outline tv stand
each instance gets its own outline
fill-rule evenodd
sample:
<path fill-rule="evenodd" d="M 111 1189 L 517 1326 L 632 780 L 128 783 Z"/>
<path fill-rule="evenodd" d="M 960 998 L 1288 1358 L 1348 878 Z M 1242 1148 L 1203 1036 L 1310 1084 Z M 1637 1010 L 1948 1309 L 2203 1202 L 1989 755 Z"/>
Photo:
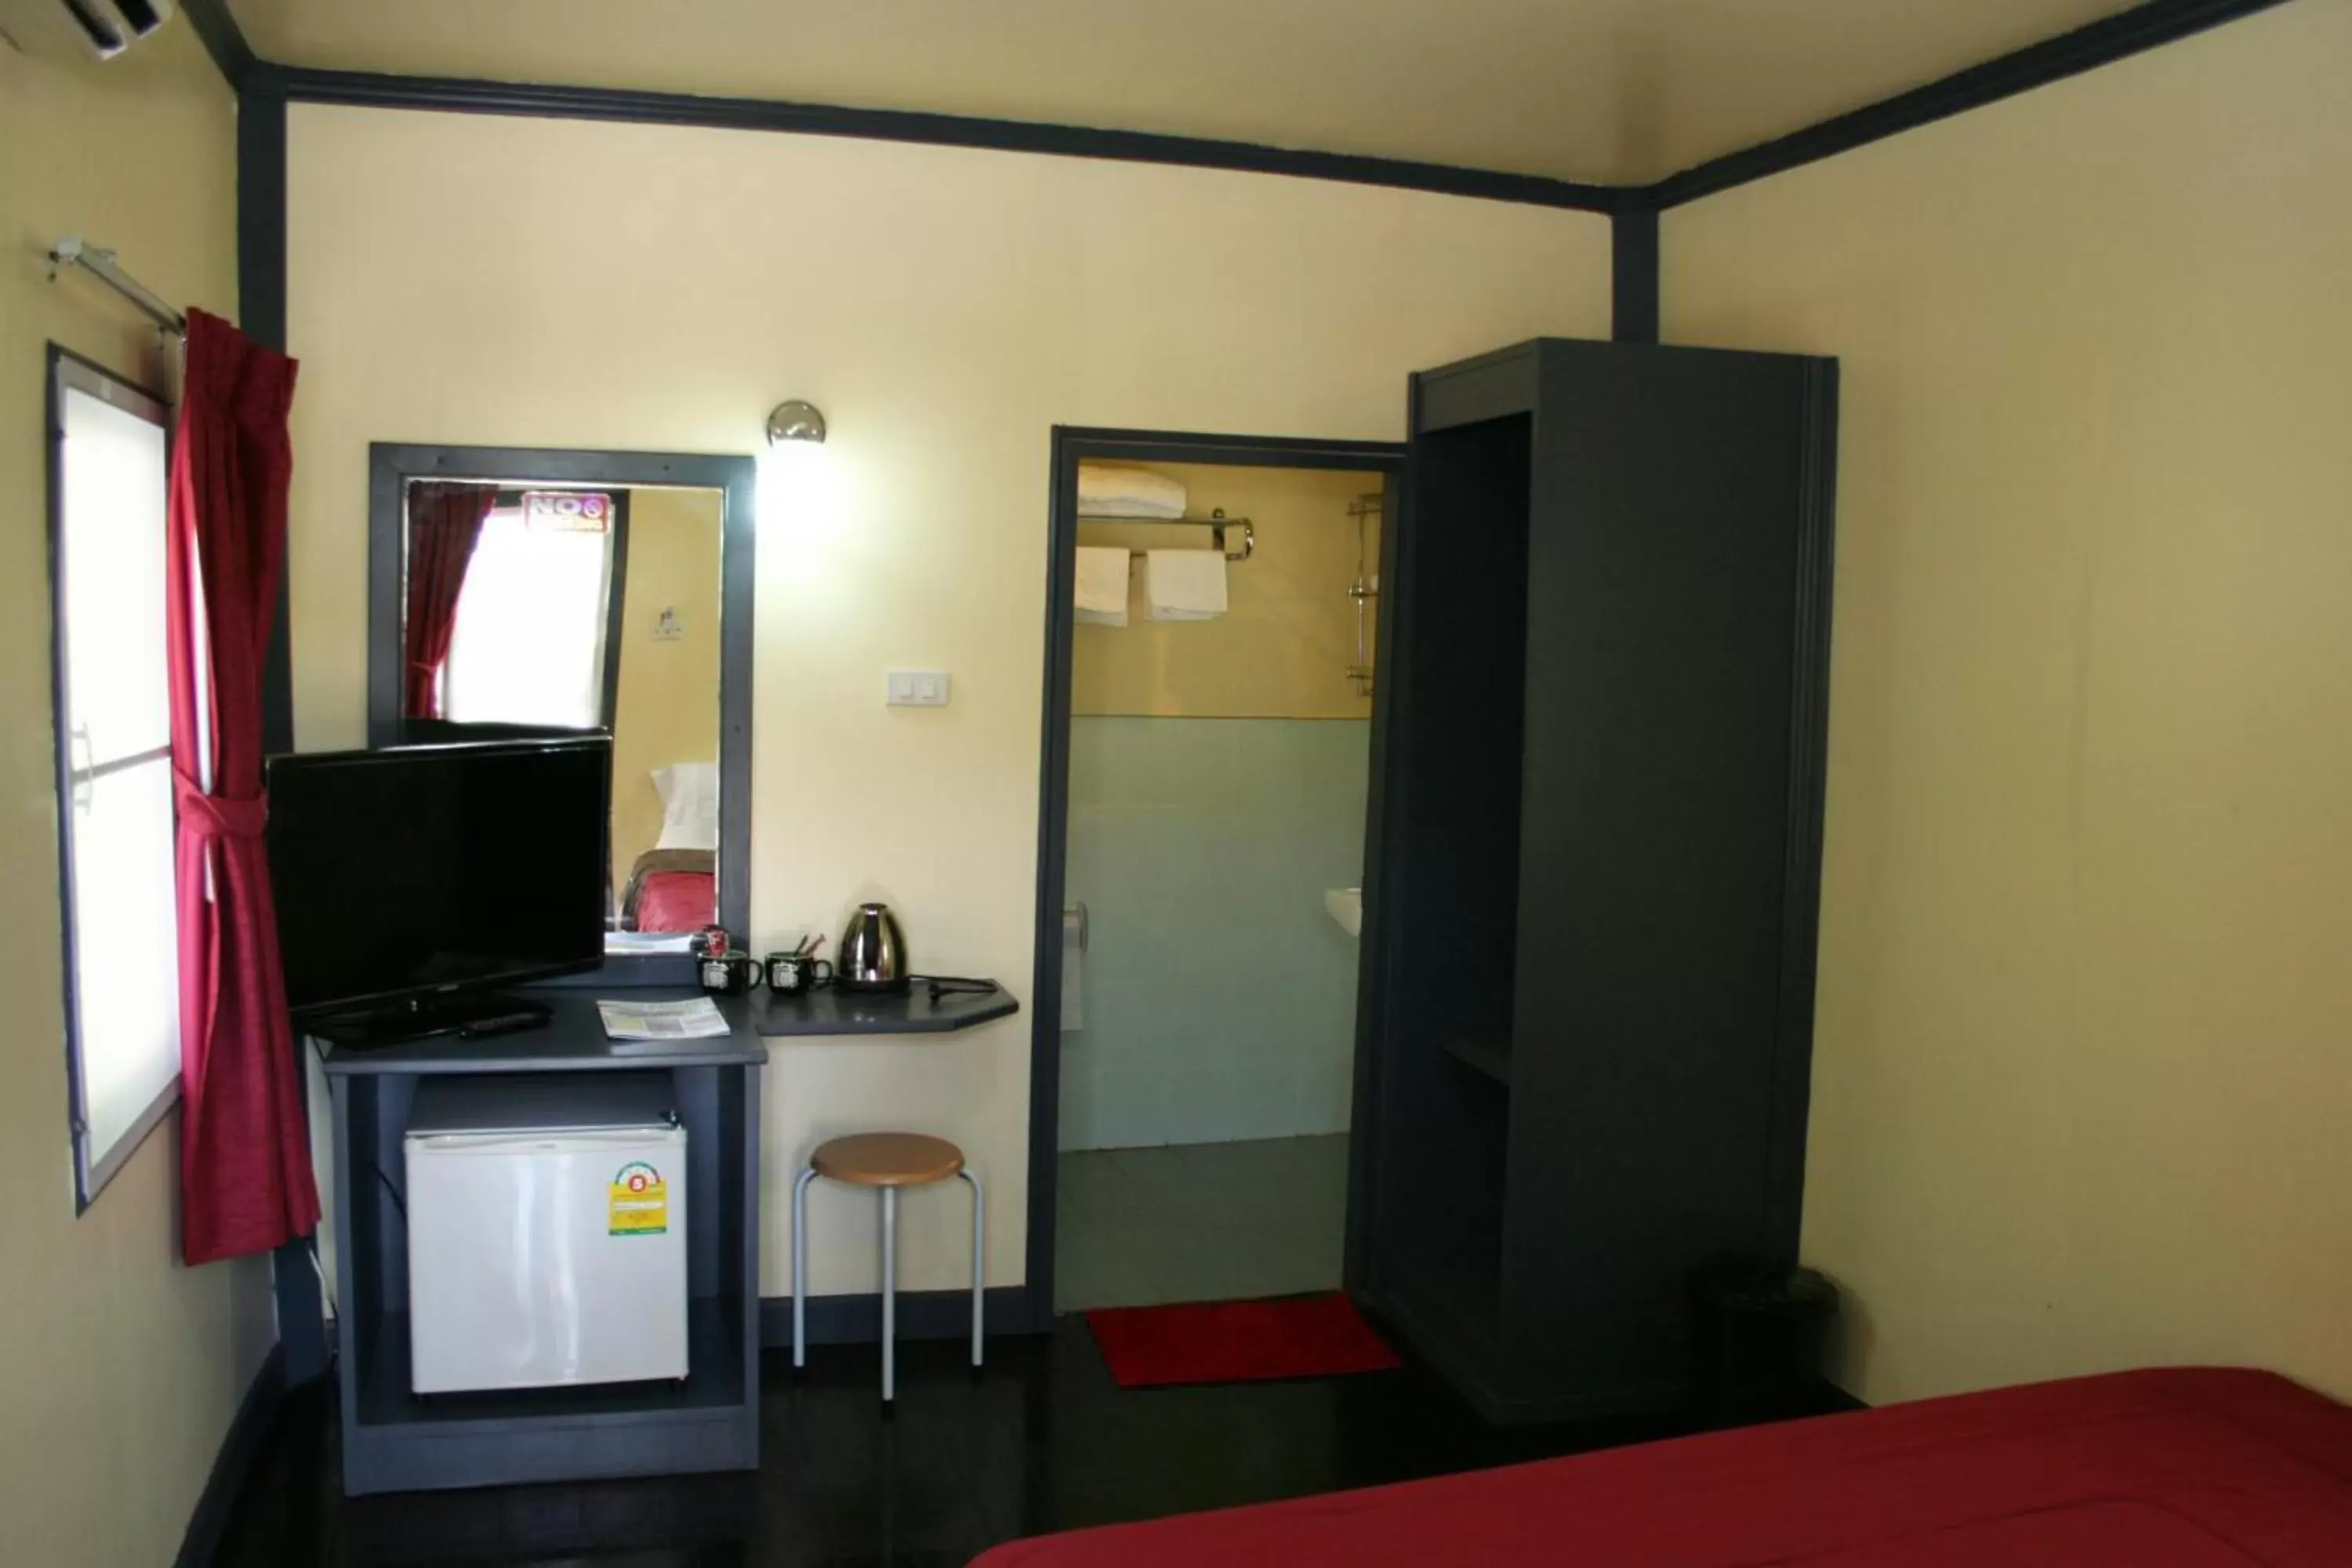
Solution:
<path fill-rule="evenodd" d="M 501 1034 L 521 1029 L 546 1027 L 551 1016 L 548 1004 L 505 994 L 482 992 L 418 999 L 300 1023 L 300 1031 L 351 1050 L 372 1050 L 421 1038 L 461 1033 L 477 1025 L 526 1015 L 531 1022 L 512 1024 L 495 1032 Z"/>
<path fill-rule="evenodd" d="M 553 1010 L 550 1026 L 530 1035 L 476 1042 L 436 1037 L 369 1050 L 331 1046 L 320 1068 L 331 1095 L 333 1255 L 328 1275 L 335 1301 L 341 1489 L 346 1496 L 553 1482 L 601 1483 L 619 1478 L 758 1469 L 761 1396 L 761 1081 L 769 1049 L 751 1026 L 749 998 L 717 998 L 732 1033 L 718 1037 L 631 1042 L 607 1038 L 593 990 L 571 986 L 536 993 Z M 617 1074 L 662 1076 L 688 1139 L 682 1172 L 669 1175 L 687 1226 L 688 1374 L 683 1383 L 598 1384 L 418 1396 L 415 1391 L 405 1227 L 406 1142 L 415 1098 L 432 1079 L 506 1078 L 551 1106 L 599 1094 L 598 1082 Z M 664 1002 L 698 997 L 696 988 L 667 987 L 620 993 Z"/>

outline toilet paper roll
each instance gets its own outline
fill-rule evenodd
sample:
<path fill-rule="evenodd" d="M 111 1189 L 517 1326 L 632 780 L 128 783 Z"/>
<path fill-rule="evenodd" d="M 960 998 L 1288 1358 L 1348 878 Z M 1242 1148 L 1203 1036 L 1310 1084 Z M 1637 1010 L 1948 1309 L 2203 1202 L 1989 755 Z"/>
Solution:
<path fill-rule="evenodd" d="M 1076 1032 L 1083 1028 L 1084 954 L 1087 931 L 1087 918 L 1083 904 L 1065 908 L 1062 936 L 1063 951 L 1060 1028 L 1063 1033 Z"/>

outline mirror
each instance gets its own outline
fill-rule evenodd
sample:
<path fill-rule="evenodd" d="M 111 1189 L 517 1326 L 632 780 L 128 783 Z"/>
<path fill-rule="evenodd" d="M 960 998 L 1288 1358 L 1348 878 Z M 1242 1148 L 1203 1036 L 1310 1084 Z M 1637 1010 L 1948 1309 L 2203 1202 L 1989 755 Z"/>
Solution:
<path fill-rule="evenodd" d="M 371 744 L 408 744 L 603 731 L 614 738 L 607 877 L 607 959 L 664 954 L 682 961 L 689 935 L 714 922 L 741 931 L 749 725 L 728 718 L 747 711 L 749 618 L 749 459 L 379 447 L 372 561 Z M 679 468 L 717 464 L 730 471 L 703 476 Z"/>

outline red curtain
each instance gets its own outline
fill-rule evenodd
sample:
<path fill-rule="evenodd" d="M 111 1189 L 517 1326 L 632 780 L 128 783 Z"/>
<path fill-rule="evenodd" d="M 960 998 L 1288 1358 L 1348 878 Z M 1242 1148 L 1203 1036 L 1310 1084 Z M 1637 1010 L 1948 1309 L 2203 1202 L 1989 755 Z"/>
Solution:
<path fill-rule="evenodd" d="M 497 493 L 493 487 L 424 482 L 411 488 L 407 511 L 407 584 L 404 642 L 404 716 L 436 720 L 444 716 L 438 679 L 450 647 L 459 597 L 470 560 Z"/>
<path fill-rule="evenodd" d="M 191 1264 L 268 1250 L 315 1227 L 320 1211 L 310 1159 L 299 1060 L 285 1000 L 264 838 L 262 677 L 284 566 L 291 455 L 287 423 L 297 364 L 203 311 L 189 312 L 185 384 L 171 463 L 168 555 L 173 761 L 178 809 L 177 871 L 183 1066 L 182 1165 L 183 1258 Z"/>

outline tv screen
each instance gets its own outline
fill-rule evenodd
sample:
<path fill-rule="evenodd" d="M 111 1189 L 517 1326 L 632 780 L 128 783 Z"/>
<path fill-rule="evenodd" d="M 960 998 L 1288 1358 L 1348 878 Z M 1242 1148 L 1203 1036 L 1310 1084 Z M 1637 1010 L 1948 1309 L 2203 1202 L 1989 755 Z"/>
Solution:
<path fill-rule="evenodd" d="M 268 842 L 287 994 L 295 1014 L 311 1018 L 413 998 L 589 969 L 602 963 L 605 923 L 611 740 L 599 736 L 576 740 L 443 745 L 275 757 L 269 763 Z"/>

